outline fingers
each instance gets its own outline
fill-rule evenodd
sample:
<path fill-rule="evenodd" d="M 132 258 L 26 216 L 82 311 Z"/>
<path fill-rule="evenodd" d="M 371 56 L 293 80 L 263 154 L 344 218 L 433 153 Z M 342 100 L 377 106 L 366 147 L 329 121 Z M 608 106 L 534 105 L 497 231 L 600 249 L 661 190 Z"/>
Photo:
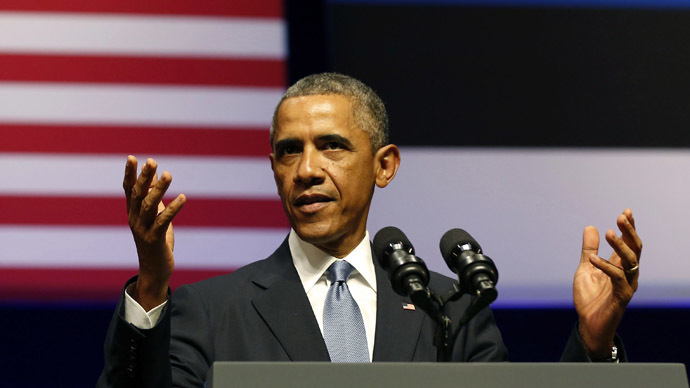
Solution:
<path fill-rule="evenodd" d="M 614 290 L 620 294 L 620 299 L 626 304 L 629 302 L 636 288 L 636 284 L 631 284 L 624 271 L 619 267 L 602 258 L 595 255 L 592 255 L 588 258 L 591 264 L 606 274 L 611 280 Z"/>
<path fill-rule="evenodd" d="M 613 249 L 615 253 L 608 262 L 602 259 L 607 265 L 594 265 L 598 268 L 605 272 L 614 282 L 614 275 L 625 280 L 627 284 L 631 285 L 634 291 L 637 287 L 637 280 L 639 276 L 639 262 L 642 248 L 642 244 L 641 240 L 637 234 L 634 224 L 634 219 L 630 209 L 626 209 L 618 218 L 616 222 L 621 233 L 620 237 L 612 230 L 607 231 L 605 237 L 608 243 Z M 613 269 L 618 267 L 618 270 Z"/>
<path fill-rule="evenodd" d="M 606 234 L 606 239 L 608 243 L 613 249 L 616 254 L 620 259 L 620 264 L 623 269 L 629 269 L 634 267 L 638 265 L 638 256 L 624 240 L 623 238 L 617 236 L 613 230 L 609 230 Z"/>
<path fill-rule="evenodd" d="M 147 225 L 151 224 L 161 210 L 159 206 L 172 180 L 172 176 L 166 171 L 161 174 L 161 178 L 159 179 L 154 175 L 150 183 L 150 187 L 146 196 L 141 203 L 140 214 L 141 222 Z"/>
<path fill-rule="evenodd" d="M 593 226 L 588 226 L 584 229 L 583 236 L 581 256 L 581 263 L 585 263 L 589 262 L 589 256 L 598 254 L 599 240 L 598 230 Z"/>
<path fill-rule="evenodd" d="M 157 235 L 162 236 L 165 234 L 174 218 L 179 212 L 182 208 L 186 202 L 186 197 L 184 194 L 180 194 L 170 203 L 156 216 L 152 226 L 152 232 Z"/>
<path fill-rule="evenodd" d="M 611 230 L 607 231 L 606 236 L 607 241 L 614 250 L 616 254 L 620 259 L 620 265 L 625 270 L 629 270 L 638 266 L 641 255 L 642 245 L 641 240 L 636 231 L 634 224 L 634 220 L 630 209 L 626 209 L 617 219 L 617 224 L 621 234 L 620 238 Z"/>
<path fill-rule="evenodd" d="M 130 155 L 127 158 L 124 177 L 123 182 L 123 188 L 125 192 L 126 200 L 127 211 L 129 215 L 130 208 L 131 192 L 133 188 L 136 181 L 137 164 L 137 160 L 134 156 Z"/>
<path fill-rule="evenodd" d="M 137 162 L 135 157 L 130 155 L 127 159 L 123 186 L 127 200 L 127 208 L 131 227 L 151 229 L 155 233 L 165 233 L 172 220 L 186 202 L 186 197 L 180 194 L 167 208 L 163 205 L 162 200 L 172 181 L 172 175 L 166 171 L 162 173 L 159 180 L 156 173 L 157 165 L 156 160 L 148 158 L 142 167 L 140 175 L 136 178 Z"/>
<path fill-rule="evenodd" d="M 149 158 L 141 169 L 141 173 L 132 188 L 130 196 L 129 210 L 130 222 L 133 217 L 137 217 L 140 213 L 142 202 L 147 195 L 156 172 L 157 164 L 155 160 Z"/>
<path fill-rule="evenodd" d="M 637 256 L 636 261 L 640 259 L 642 248 L 642 242 L 636 231 L 631 209 L 627 209 L 617 218 L 617 223 L 618 227 L 621 232 L 621 237 L 625 243 L 635 254 Z"/>
<path fill-rule="evenodd" d="M 635 225 L 635 222 L 633 216 L 632 211 L 630 208 L 626 208 L 623 212 L 623 213 L 633 227 L 634 229 Z"/>

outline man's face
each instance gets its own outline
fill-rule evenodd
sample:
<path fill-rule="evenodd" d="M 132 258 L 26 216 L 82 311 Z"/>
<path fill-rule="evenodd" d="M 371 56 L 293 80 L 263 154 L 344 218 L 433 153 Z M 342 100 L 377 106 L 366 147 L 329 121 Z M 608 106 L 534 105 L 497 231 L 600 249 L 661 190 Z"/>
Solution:
<path fill-rule="evenodd" d="M 315 95 L 290 98 L 284 101 L 279 108 L 274 136 L 273 151 L 270 157 L 278 192 L 291 225 L 302 239 L 315 245 L 333 256 L 342 257 L 350 252 L 364 238 L 368 213 L 378 170 L 369 137 L 353 120 L 352 103 L 348 97 L 337 95 Z"/>

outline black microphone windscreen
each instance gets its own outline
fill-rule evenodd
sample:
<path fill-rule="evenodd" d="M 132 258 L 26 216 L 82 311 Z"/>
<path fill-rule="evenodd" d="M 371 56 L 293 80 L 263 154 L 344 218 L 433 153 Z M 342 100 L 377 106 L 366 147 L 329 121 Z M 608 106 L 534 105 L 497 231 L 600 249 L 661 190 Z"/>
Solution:
<path fill-rule="evenodd" d="M 478 243 L 469 233 L 462 229 L 456 228 L 448 231 L 443 235 L 440 241 L 440 249 L 443 258 L 447 261 L 454 249 L 458 246 L 467 244 L 471 245 L 476 253 L 481 253 L 481 247 Z"/>
<path fill-rule="evenodd" d="M 374 252 L 378 259 L 381 260 L 385 257 L 385 252 L 389 247 L 391 243 L 396 243 L 400 242 L 407 248 L 412 248 L 412 244 L 401 230 L 392 226 L 388 226 L 376 233 L 373 243 L 374 247 Z"/>

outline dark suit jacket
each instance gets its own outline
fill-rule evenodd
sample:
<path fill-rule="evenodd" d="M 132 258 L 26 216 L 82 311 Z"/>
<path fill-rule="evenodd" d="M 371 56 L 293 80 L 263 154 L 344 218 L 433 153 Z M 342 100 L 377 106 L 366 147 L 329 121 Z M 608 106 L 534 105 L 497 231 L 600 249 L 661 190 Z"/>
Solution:
<path fill-rule="evenodd" d="M 157 326 L 149 330 L 140 330 L 125 321 L 123 311 L 124 293 L 112 320 L 105 342 L 105 367 L 98 383 L 99 387 L 200 387 L 206 379 L 206 373 L 214 361 L 329 361 L 329 355 L 317 322 L 292 260 L 287 240 L 268 258 L 248 265 L 230 274 L 179 287 L 176 291 Z M 394 293 L 384 270 L 375 262 L 377 285 L 377 316 L 373 361 L 397 361 L 406 362 L 437 361 L 437 348 L 433 345 L 436 324 L 419 308 L 414 311 L 403 309 L 401 305 L 410 301 Z M 490 309 L 485 308 L 460 330 L 453 348 L 452 361 L 507 361 L 507 352 Z M 453 280 L 432 272 L 430 287 L 438 295 L 450 288 Z M 570 341 L 571 354 L 567 361 L 586 361 L 587 357 L 575 334 Z M 455 323 L 469 304 L 469 296 L 449 304 L 449 314 Z"/>

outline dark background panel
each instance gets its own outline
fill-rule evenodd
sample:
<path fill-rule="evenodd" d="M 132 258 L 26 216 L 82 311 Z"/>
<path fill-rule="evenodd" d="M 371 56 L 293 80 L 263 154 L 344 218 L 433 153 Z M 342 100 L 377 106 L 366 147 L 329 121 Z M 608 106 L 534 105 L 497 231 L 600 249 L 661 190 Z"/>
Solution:
<path fill-rule="evenodd" d="M 16 388 L 43 388 L 48 387 L 63 388 L 95 387 L 96 383 L 104 364 L 103 357 L 103 345 L 108 325 L 116 304 L 98 305 L 73 303 L 49 304 L 0 304 L 0 368 L 0 386 Z"/>
<path fill-rule="evenodd" d="M 683 363 L 690 366 L 690 356 L 687 351 L 690 341 L 690 332 L 687 328 L 690 321 L 690 309 L 636 308 L 630 308 L 626 312 L 618 332 L 625 346 L 630 362 L 660 362 Z M 544 309 L 495 309 L 494 313 L 505 343 L 509 351 L 510 360 L 514 362 L 553 362 L 558 360 L 577 318 L 574 308 L 546 308 Z"/>
<path fill-rule="evenodd" d="M 0 386 L 21 388 L 36 387 L 94 387 L 103 366 L 103 342 L 115 304 L 93 305 L 65 304 L 61 305 L 0 305 L 0 343 L 3 349 L 0 353 Z M 577 318 L 573 309 L 496 309 L 494 313 L 513 362 L 557 362 Z M 640 309 L 634 308 L 627 311 L 619 331 L 625 343 L 630 360 L 634 362 L 671 362 L 688 364 L 690 360 L 687 350 L 690 339 L 687 324 L 690 320 L 690 309 Z"/>
<path fill-rule="evenodd" d="M 330 61 L 332 69 L 359 77 L 377 90 L 386 103 L 391 117 L 393 142 L 406 145 L 684 147 L 690 145 L 690 18 L 689 10 L 469 7 L 444 5 L 415 6 L 331 4 L 329 8 Z"/>
<path fill-rule="evenodd" d="M 327 5 L 324 0 L 285 0 L 285 11 L 289 38 L 288 47 L 288 59 L 287 63 L 288 85 L 292 84 L 301 78 L 310 74 L 330 71 L 329 50 L 328 52 L 329 43 L 327 33 Z"/>

